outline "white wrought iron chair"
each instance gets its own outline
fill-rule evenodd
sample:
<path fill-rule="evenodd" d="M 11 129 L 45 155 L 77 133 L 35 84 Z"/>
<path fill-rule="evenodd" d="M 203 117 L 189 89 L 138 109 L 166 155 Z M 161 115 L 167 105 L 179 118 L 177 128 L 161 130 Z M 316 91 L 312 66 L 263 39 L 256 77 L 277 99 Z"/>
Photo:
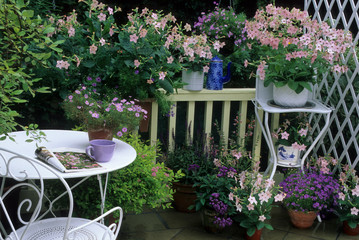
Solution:
<path fill-rule="evenodd" d="M 93 220 L 72 217 L 74 202 L 71 188 L 57 170 L 39 160 L 27 157 L 5 149 L 0 147 L 0 176 L 2 181 L 0 188 L 0 211 L 2 212 L 0 228 L 1 228 L 0 239 L 13 240 L 39 240 L 60 239 L 67 240 L 74 239 L 79 240 L 84 239 L 88 240 L 92 239 L 97 240 L 115 240 L 119 232 L 123 217 L 123 213 L 121 207 L 115 207 Z M 65 193 L 53 200 L 48 199 L 44 194 L 46 182 L 42 177 L 43 171 L 49 171 L 54 175 L 54 179 L 58 179 L 66 189 Z M 21 188 L 32 189 L 35 194 L 35 199 L 25 199 L 18 204 L 16 208 L 16 216 L 11 218 L 9 211 L 14 210 L 7 207 L 8 203 L 6 200 L 15 190 Z M 56 217 L 53 207 L 53 203 L 62 197 L 68 197 L 68 210 L 67 217 Z M 109 226 L 102 224 L 104 218 L 117 210 L 120 214 L 118 224 L 114 223 Z M 11 178 L 17 181 L 16 183 L 4 191 L 5 182 Z"/>

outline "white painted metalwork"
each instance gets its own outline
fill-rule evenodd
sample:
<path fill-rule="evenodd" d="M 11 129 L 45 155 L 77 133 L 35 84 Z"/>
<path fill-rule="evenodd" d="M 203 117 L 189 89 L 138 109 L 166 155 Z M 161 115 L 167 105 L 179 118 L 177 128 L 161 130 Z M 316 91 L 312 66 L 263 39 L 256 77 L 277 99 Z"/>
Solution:
<path fill-rule="evenodd" d="M 334 107 L 334 113 L 330 119 L 330 127 L 325 138 L 321 140 L 314 150 L 318 154 L 329 154 L 338 159 L 343 163 L 347 163 L 353 167 L 357 166 L 359 162 L 359 68 L 359 62 L 354 48 L 346 54 L 341 56 L 342 62 L 350 65 L 350 70 L 348 73 L 339 75 L 334 73 L 332 77 L 328 74 L 323 76 L 323 80 L 318 87 L 316 97 L 325 103 Z M 359 1 L 355 0 L 304 0 L 304 9 L 307 10 L 312 17 L 320 22 L 326 21 L 333 27 L 352 31 L 353 35 L 354 46 L 358 45 L 359 35 Z M 320 124 L 320 118 L 313 116 L 312 121 L 313 131 L 318 131 Z"/>
<path fill-rule="evenodd" d="M 39 160 L 0 147 L 0 175 L 1 179 L 0 196 L 0 207 L 6 219 L 1 219 L 1 226 L 0 239 L 19 240 L 27 240 L 31 239 L 38 240 L 45 239 L 100 239 L 115 240 L 119 232 L 122 221 L 123 213 L 121 207 L 115 207 L 93 220 L 72 217 L 74 201 L 71 189 L 59 171 Z M 49 212 L 54 213 L 52 208 L 54 204 L 42 204 L 50 200 L 44 195 L 45 188 L 48 187 L 43 176 L 49 174 L 55 177 L 60 181 L 66 190 L 64 197 L 67 197 L 69 209 L 66 217 L 56 217 L 45 218 L 43 212 Z M 31 188 L 36 194 L 35 199 L 31 198 L 27 198 L 20 202 L 16 210 L 18 216 L 10 217 L 9 211 L 10 210 L 9 203 L 5 201 L 16 190 L 23 187 Z M 100 222 L 102 219 L 117 210 L 120 215 L 118 224 L 114 223 L 107 227 Z M 5 191 L 5 184 L 10 178 L 18 182 Z M 19 229 L 15 223 L 16 217 L 22 225 Z M 6 222 L 9 227 L 3 227 Z M 31 180 L 36 178 L 36 182 Z"/>
<path fill-rule="evenodd" d="M 269 161 L 265 174 L 270 173 L 270 179 L 273 179 L 277 166 L 288 167 L 295 167 L 303 169 L 304 164 L 308 157 L 310 153 L 328 129 L 330 117 L 332 110 L 331 108 L 326 106 L 312 96 L 307 100 L 313 105 L 309 107 L 287 108 L 277 107 L 270 104 L 273 99 L 273 83 L 266 87 L 264 87 L 264 82 L 257 77 L 256 82 L 256 96 L 253 102 L 255 105 L 255 111 L 257 122 L 261 128 L 265 140 L 268 146 L 270 155 L 268 159 Z M 269 125 L 269 114 L 276 114 L 293 113 L 295 112 L 302 112 L 311 113 L 313 117 L 314 115 L 324 116 L 324 124 L 317 127 L 321 129 L 320 130 L 314 139 L 312 143 L 305 152 L 301 159 L 300 163 L 294 165 L 290 165 L 284 164 L 278 161 L 277 152 L 275 148 L 271 133 L 272 131 Z M 264 110 L 264 119 L 259 114 L 259 110 Z"/>

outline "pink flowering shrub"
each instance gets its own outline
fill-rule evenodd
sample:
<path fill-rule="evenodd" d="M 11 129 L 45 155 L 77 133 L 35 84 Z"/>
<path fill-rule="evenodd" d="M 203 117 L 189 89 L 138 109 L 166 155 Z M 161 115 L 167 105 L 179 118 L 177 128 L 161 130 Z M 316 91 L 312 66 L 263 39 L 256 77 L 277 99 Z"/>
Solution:
<path fill-rule="evenodd" d="M 115 31 L 117 28 L 114 17 L 115 13 L 120 11 L 120 9 L 114 9 L 96 0 L 86 0 L 79 4 L 87 7 L 83 15 L 79 16 L 75 10 L 69 14 L 64 16 L 51 16 L 49 20 L 55 28 L 54 32 L 48 34 L 50 38 L 63 42 L 61 48 L 63 56 L 62 59 L 57 59 L 56 68 L 62 71 L 57 71 L 63 80 L 58 83 L 68 89 L 72 90 L 85 81 L 88 76 L 99 77 L 110 82 L 111 77 L 116 71 L 112 66 L 117 58 L 118 53 L 118 49 L 114 48 L 113 43 L 116 39 Z"/>
<path fill-rule="evenodd" d="M 276 141 L 276 145 L 281 144 L 287 146 L 291 146 L 295 149 L 299 149 L 301 151 L 306 149 L 306 147 L 310 145 L 308 131 L 310 131 L 310 126 L 307 117 L 307 115 L 303 113 L 299 113 L 299 114 L 292 118 L 285 119 L 285 121 L 280 125 L 278 129 L 272 132 L 272 136 Z"/>
<path fill-rule="evenodd" d="M 332 28 L 325 22 L 320 23 L 311 19 L 307 12 L 294 8 L 290 10 L 268 4 L 265 9 L 257 11 L 253 20 L 246 23 L 246 27 L 248 38 L 254 40 L 248 47 L 257 49 L 261 57 L 259 61 L 252 63 L 257 66 L 259 78 L 264 81 L 264 85 L 267 86 L 271 83 L 278 87 L 286 85 L 299 94 L 304 88 L 311 90 L 311 84 L 315 84 L 320 78 L 321 74 L 330 71 L 338 73 L 343 73 L 347 71 L 347 66 L 341 64 L 340 56 L 348 51 L 352 46 L 352 34 L 343 30 L 339 30 Z"/>
<path fill-rule="evenodd" d="M 355 170 L 348 165 L 344 165 L 343 170 L 340 174 L 339 183 L 340 181 L 340 188 L 338 202 L 339 203 L 336 214 L 337 213 L 341 221 L 347 221 L 351 228 L 355 228 L 358 223 L 359 225 L 359 178 Z"/>
<path fill-rule="evenodd" d="M 139 105 L 135 105 L 137 100 L 118 99 L 117 97 L 105 97 L 98 93 L 92 88 L 88 88 L 84 86 L 66 97 L 63 103 L 64 110 L 67 117 L 80 123 L 84 127 L 88 129 L 100 129 L 105 128 L 113 130 L 119 138 L 126 133 L 132 132 L 139 124 L 142 119 L 147 117 L 147 111 L 143 109 Z"/>
<path fill-rule="evenodd" d="M 268 223 L 265 220 L 271 219 L 270 213 L 274 202 L 281 202 L 285 196 L 283 193 L 278 193 L 278 189 L 274 186 L 275 182 L 269 179 L 265 179 L 263 175 L 259 173 L 259 161 L 254 166 L 252 170 L 243 171 L 235 176 L 236 182 L 235 186 L 229 196 L 229 200 L 234 202 L 236 209 L 239 214 L 237 219 L 242 227 L 246 228 L 249 236 L 253 235 L 256 229 L 266 228 L 270 230 L 274 228 Z"/>

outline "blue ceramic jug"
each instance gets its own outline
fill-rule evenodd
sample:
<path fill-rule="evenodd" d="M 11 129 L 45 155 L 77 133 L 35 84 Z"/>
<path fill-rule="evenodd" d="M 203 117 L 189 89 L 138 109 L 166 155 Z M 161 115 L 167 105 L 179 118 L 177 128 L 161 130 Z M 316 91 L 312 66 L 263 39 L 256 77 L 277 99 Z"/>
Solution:
<path fill-rule="evenodd" d="M 211 59 L 210 67 L 207 77 L 207 79 L 206 88 L 210 90 L 222 90 L 223 88 L 223 84 L 228 83 L 230 79 L 230 70 L 231 62 L 228 63 L 227 70 L 227 75 L 223 77 L 223 60 L 222 60 L 217 56 Z"/>

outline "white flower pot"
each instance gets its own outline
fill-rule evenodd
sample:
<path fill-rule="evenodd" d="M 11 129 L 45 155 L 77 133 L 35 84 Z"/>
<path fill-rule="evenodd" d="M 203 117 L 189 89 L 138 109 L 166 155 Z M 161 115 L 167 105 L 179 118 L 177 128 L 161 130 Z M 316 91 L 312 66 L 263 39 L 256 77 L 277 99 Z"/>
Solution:
<path fill-rule="evenodd" d="M 182 73 L 182 81 L 183 83 L 187 83 L 187 85 L 183 86 L 183 89 L 191 91 L 200 91 L 203 89 L 204 77 L 204 72 L 202 71 L 195 71 L 197 72 L 183 70 Z"/>
<path fill-rule="evenodd" d="M 309 92 L 306 88 L 300 93 L 298 94 L 293 90 L 288 87 L 288 85 L 285 85 L 285 86 L 278 88 L 274 86 L 273 87 L 273 99 L 275 103 L 276 104 L 280 106 L 287 107 L 304 107 L 308 100 Z"/>
<path fill-rule="evenodd" d="M 291 146 L 287 146 L 280 144 L 279 143 L 277 150 L 277 154 L 278 164 L 287 165 L 289 166 L 298 165 L 300 164 L 300 159 L 299 157 L 300 153 L 299 149 L 293 149 L 293 147 Z"/>

